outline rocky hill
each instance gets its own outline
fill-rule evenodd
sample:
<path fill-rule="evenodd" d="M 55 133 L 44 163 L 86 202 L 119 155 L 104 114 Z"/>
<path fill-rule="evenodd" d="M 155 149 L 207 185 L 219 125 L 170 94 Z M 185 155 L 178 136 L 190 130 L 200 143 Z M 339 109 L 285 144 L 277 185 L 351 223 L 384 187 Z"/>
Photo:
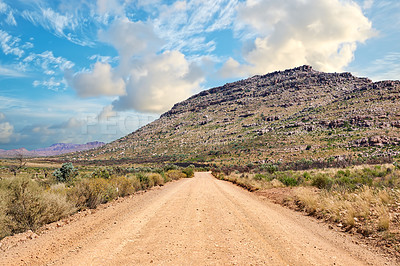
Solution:
<path fill-rule="evenodd" d="M 378 158 L 392 158 L 400 153 L 400 81 L 373 82 L 369 79 L 356 77 L 349 73 L 325 73 L 316 71 L 310 66 L 302 66 L 297 68 L 257 76 L 204 91 L 176 105 L 157 120 L 124 137 L 93 151 L 73 155 L 63 158 L 67 160 L 109 160 L 121 162 L 210 162 L 226 164 L 244 164 L 325 161 L 356 160 L 360 161 Z"/>
<path fill-rule="evenodd" d="M 57 143 L 50 146 L 51 147 L 42 148 L 30 151 L 24 148 L 17 149 L 11 150 L 4 150 L 0 149 L 0 158 L 11 158 L 22 155 L 26 157 L 35 157 L 50 156 L 54 156 L 72 152 L 83 151 L 100 147 L 106 143 L 95 141 L 93 142 L 89 142 L 85 144 L 79 144 Z"/>

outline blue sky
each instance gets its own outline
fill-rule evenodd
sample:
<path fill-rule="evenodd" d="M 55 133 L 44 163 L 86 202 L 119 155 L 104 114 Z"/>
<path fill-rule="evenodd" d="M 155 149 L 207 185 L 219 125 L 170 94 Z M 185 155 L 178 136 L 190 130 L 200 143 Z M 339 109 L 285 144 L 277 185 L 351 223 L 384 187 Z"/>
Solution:
<path fill-rule="evenodd" d="M 400 79 L 400 2 L 385 0 L 209 0 L 166 1 L 154 0 L 52 0 L 0 0 L 0 149 L 11 149 L 24 147 L 30 149 L 45 147 L 57 142 L 80 143 L 97 140 L 109 142 L 127 134 L 157 118 L 176 103 L 202 90 L 250 76 L 309 64 L 318 70 L 330 72 L 349 71 L 359 76 L 368 76 L 374 80 L 391 79 Z"/>

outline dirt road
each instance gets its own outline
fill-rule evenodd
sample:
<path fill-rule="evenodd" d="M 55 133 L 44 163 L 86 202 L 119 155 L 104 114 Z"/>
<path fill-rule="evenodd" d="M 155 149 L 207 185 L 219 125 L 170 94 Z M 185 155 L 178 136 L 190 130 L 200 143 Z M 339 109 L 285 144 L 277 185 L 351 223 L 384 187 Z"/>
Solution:
<path fill-rule="evenodd" d="M 61 227 L 49 231 L 0 253 L 0 265 L 141 265 L 145 264 L 184 265 L 313 265 L 389 265 L 393 263 L 361 246 L 353 243 L 354 239 L 331 230 L 309 217 L 261 200 L 254 195 L 227 182 L 216 180 L 208 173 L 196 173 L 194 178 L 181 180 L 130 198 L 126 198 L 106 208 L 98 210 L 93 214 L 79 218 Z"/>

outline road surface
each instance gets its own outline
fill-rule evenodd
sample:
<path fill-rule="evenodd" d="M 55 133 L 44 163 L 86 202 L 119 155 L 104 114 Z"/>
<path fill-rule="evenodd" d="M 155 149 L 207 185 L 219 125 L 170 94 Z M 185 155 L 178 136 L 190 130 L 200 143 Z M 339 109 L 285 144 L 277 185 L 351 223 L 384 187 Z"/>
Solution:
<path fill-rule="evenodd" d="M 153 189 L 145 193 L 121 200 L 89 215 L 81 217 L 63 226 L 51 230 L 8 249 L 0 252 L 0 265 L 167 265 L 389 265 L 394 263 L 360 245 L 356 244 L 353 238 L 337 232 L 311 218 L 260 199 L 255 195 L 225 181 L 216 180 L 210 173 L 196 173 L 194 178 L 170 183 L 161 188 Z"/>

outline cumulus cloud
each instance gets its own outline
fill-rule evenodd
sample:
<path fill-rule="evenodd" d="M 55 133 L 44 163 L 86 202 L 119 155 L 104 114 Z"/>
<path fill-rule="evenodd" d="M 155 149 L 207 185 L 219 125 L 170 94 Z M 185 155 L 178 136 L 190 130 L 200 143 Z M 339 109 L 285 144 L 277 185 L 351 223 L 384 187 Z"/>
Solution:
<path fill-rule="evenodd" d="M 0 121 L 5 119 L 5 117 L 4 113 L 0 112 Z"/>
<path fill-rule="evenodd" d="M 110 117 L 114 117 L 118 114 L 113 110 L 113 106 L 111 105 L 109 105 L 104 107 L 97 117 L 98 120 L 101 121 L 105 121 L 109 119 Z"/>
<path fill-rule="evenodd" d="M 3 122 L 5 123 L 0 123 L 0 143 L 9 143 L 14 132 L 14 127 L 8 122 Z"/>
<path fill-rule="evenodd" d="M 374 35 L 371 23 L 363 14 L 361 8 L 355 3 L 351 1 L 327 0 L 311 0 L 307 1 L 297 0 L 249 0 L 239 6 L 238 21 L 236 27 L 238 32 L 248 29 L 252 31 L 254 39 L 246 46 L 243 52 L 244 63 L 240 64 L 233 59 L 228 60 L 221 70 L 221 74 L 235 73 L 260 74 L 276 70 L 284 69 L 304 64 L 309 64 L 322 71 L 340 71 L 352 61 L 357 44 L 363 42 Z"/>
<path fill-rule="evenodd" d="M 108 63 L 97 62 L 91 72 L 78 73 L 74 74 L 66 72 L 66 77 L 70 86 L 74 88 L 80 97 L 89 97 L 105 95 L 120 97 L 112 103 L 113 109 L 106 109 L 102 112 L 123 111 L 133 109 L 137 111 L 159 113 L 166 111 L 174 104 L 190 96 L 193 90 L 198 89 L 200 83 L 203 79 L 203 74 L 200 68 L 193 63 L 189 62 L 181 52 L 174 50 L 162 51 L 163 42 L 158 38 L 150 24 L 142 22 L 132 22 L 126 18 L 115 21 L 108 30 L 99 32 L 99 39 L 112 45 L 119 52 L 119 65 L 113 69 Z M 107 117 L 100 114 L 99 118 Z"/>
<path fill-rule="evenodd" d="M 112 103 L 116 110 L 127 110 L 133 108 L 140 111 L 158 113 L 168 110 L 174 103 L 185 99 L 191 95 L 193 89 L 198 87 L 202 79 L 198 69 L 187 61 L 182 53 L 175 51 L 167 51 L 159 55 L 154 55 L 144 60 L 140 63 L 140 67 L 131 69 L 130 78 L 127 84 L 127 95 L 121 97 Z"/>
<path fill-rule="evenodd" d="M 150 54 L 156 53 L 159 49 L 162 43 L 160 39 L 155 34 L 151 25 L 140 22 L 132 22 L 125 18 L 126 19 L 116 20 L 107 31 L 99 31 L 99 39 L 104 42 L 112 45 L 118 52 L 120 56 L 120 67 L 121 71 L 128 70 L 131 68 L 131 63 L 132 57 L 137 56 L 144 57 Z"/>
<path fill-rule="evenodd" d="M 74 75 L 68 71 L 66 73 L 66 77 L 68 84 L 76 90 L 79 96 L 84 97 L 94 97 L 103 95 L 108 96 L 125 95 L 125 83 L 123 79 L 114 73 L 110 65 L 107 63 L 96 62 L 91 72 L 85 72 L 77 73 Z"/>

